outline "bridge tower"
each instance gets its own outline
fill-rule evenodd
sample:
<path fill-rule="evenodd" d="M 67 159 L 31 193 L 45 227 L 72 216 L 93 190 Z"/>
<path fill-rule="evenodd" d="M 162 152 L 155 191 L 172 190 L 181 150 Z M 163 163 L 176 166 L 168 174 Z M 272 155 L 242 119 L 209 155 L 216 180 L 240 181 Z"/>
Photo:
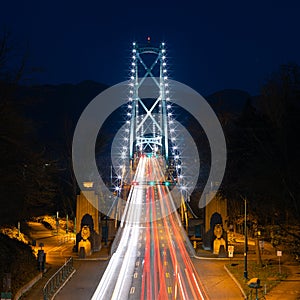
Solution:
<path fill-rule="evenodd" d="M 155 154 L 159 153 L 165 157 L 167 163 L 169 156 L 168 108 L 172 107 L 170 103 L 167 70 L 167 60 L 165 43 L 163 42 L 157 47 L 153 47 L 149 37 L 147 45 L 139 45 L 135 42 L 133 42 L 130 74 L 128 108 L 128 123 L 130 124 L 129 133 L 129 157 L 132 162 L 136 154 L 149 153 Z M 147 78 L 151 78 L 154 82 L 154 86 L 157 90 L 157 97 L 154 99 L 142 99 L 140 96 L 140 91 Z"/>

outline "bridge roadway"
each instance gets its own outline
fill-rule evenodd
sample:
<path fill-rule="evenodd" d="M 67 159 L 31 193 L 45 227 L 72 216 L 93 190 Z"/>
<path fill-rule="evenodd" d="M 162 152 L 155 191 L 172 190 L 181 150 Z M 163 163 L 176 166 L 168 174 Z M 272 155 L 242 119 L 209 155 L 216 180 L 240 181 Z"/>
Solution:
<path fill-rule="evenodd" d="M 190 258 L 188 251 L 190 245 L 175 208 L 172 196 L 168 187 L 157 183 L 164 181 L 164 174 L 161 161 L 154 157 L 141 157 L 139 161 L 133 182 L 126 205 L 120 227 L 121 235 L 118 247 L 112 256 L 99 284 L 94 293 L 92 300 L 109 299 L 137 299 L 141 300 L 164 299 L 208 299 L 207 295 Z"/>

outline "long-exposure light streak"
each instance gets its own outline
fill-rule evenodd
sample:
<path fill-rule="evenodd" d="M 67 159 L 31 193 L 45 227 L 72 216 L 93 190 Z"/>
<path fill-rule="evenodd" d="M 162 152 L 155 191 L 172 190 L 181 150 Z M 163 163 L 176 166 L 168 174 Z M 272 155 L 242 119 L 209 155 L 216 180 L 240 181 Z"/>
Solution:
<path fill-rule="evenodd" d="M 188 241 L 177 213 L 174 209 L 174 200 L 168 186 L 159 184 L 164 177 L 162 158 L 155 156 L 151 157 L 141 156 L 139 160 L 124 212 L 120 228 L 122 235 L 117 249 L 113 256 L 91 300 L 109 299 L 118 300 L 133 299 L 144 300 L 203 299 L 208 299 L 204 289 L 196 273 L 186 247 Z"/>

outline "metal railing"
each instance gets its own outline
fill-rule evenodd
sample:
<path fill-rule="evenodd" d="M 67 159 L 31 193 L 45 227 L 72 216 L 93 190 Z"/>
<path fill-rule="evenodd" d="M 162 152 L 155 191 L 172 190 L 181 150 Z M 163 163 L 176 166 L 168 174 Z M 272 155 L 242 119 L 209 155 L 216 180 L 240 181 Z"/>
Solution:
<path fill-rule="evenodd" d="M 73 259 L 71 256 L 65 263 L 52 277 L 48 280 L 43 289 L 43 294 L 44 300 L 51 300 L 56 291 L 60 288 L 60 287 L 68 278 L 70 274 L 74 271 L 73 263 Z"/>

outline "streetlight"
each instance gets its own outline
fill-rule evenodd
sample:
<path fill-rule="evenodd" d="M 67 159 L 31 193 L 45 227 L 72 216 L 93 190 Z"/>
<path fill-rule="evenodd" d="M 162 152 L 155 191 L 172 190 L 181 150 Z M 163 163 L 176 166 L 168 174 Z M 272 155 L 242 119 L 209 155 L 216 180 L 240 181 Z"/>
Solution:
<path fill-rule="evenodd" d="M 248 248 L 247 233 L 247 201 L 245 197 L 244 200 L 244 233 L 244 278 L 247 279 L 248 279 L 247 262 L 247 252 Z"/>

